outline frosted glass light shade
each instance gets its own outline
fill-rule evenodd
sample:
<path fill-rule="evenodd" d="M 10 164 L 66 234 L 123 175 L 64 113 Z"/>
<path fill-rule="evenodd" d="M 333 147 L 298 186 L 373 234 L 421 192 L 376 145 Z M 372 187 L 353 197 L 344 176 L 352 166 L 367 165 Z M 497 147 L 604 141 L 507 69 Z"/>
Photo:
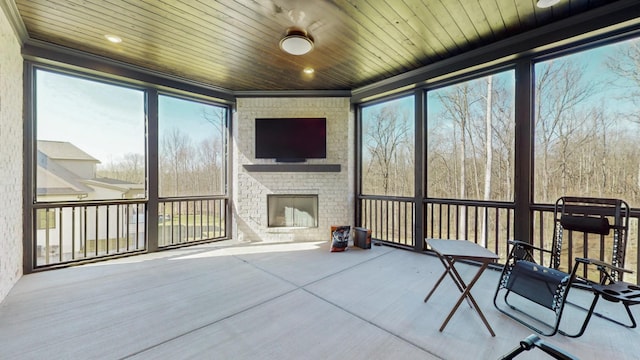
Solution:
<path fill-rule="evenodd" d="M 313 49 L 314 45 L 312 40 L 308 37 L 303 34 L 289 34 L 283 38 L 280 42 L 280 48 L 284 51 L 292 55 L 303 55 L 309 52 Z"/>
<path fill-rule="evenodd" d="M 537 3 L 537 7 L 541 8 L 545 8 L 553 6 L 557 4 L 561 0 L 538 0 Z"/>

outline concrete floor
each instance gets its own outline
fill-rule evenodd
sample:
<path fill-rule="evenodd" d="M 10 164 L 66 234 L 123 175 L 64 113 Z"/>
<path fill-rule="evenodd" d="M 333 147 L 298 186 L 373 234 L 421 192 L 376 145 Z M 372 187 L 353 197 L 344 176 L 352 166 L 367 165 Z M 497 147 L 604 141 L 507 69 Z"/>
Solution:
<path fill-rule="evenodd" d="M 383 246 L 374 246 L 369 250 L 351 248 L 343 253 L 329 253 L 328 242 L 242 244 L 232 241 L 211 244 L 27 275 L 21 279 L 0 306 L 0 359 L 374 359 L 497 359 L 533 332 L 498 312 L 491 302 L 500 273 L 488 269 L 473 289 L 473 294 L 496 333 L 492 338 L 476 313 L 464 302 L 442 333 L 437 330 L 460 294 L 448 277 L 427 304 L 422 301 L 444 269 L 436 257 Z M 595 317 L 583 337 L 575 339 L 559 335 L 542 339 L 583 359 L 640 359 L 640 331 L 619 326 Z M 521 354 L 518 359 L 548 358 L 540 349 Z M 458 266 L 464 278 L 473 277 L 476 267 L 462 264 Z M 617 312 L 621 305 L 601 302 L 603 311 Z"/>

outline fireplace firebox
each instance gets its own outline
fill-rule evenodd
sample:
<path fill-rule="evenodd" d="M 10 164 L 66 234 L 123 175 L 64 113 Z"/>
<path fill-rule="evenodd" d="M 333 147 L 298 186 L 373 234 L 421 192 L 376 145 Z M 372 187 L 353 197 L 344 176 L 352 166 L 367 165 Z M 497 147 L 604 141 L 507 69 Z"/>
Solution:
<path fill-rule="evenodd" d="M 302 228 L 311 227 L 318 227 L 318 195 L 296 194 L 269 194 L 267 198 L 268 227 L 298 227 Z"/>

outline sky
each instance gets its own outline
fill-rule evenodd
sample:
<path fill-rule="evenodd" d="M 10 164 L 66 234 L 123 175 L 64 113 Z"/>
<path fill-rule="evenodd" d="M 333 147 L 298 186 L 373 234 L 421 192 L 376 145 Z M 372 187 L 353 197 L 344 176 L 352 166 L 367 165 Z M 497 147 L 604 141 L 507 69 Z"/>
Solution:
<path fill-rule="evenodd" d="M 36 92 L 37 103 L 36 116 L 37 126 L 36 130 L 38 140 L 67 141 L 104 163 L 117 159 L 128 153 L 145 153 L 145 128 L 144 91 L 119 87 L 39 70 L 36 76 L 37 87 Z"/>
<path fill-rule="evenodd" d="M 65 141 L 73 144 L 100 161 L 104 165 L 121 160 L 128 153 L 145 154 L 145 125 L 144 94 L 142 90 L 112 85 L 42 70 L 38 70 L 36 75 L 37 87 L 36 131 L 38 140 Z M 159 102 L 160 132 L 167 132 L 176 127 L 189 136 L 197 144 L 203 139 L 212 137 L 213 126 L 205 120 L 203 113 L 207 107 L 211 113 L 211 105 L 162 95 Z"/>

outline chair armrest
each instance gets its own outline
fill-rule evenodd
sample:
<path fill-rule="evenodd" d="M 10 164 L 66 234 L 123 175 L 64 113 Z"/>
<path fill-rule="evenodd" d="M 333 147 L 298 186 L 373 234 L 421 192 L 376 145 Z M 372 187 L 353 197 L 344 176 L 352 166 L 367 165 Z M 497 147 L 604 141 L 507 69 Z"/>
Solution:
<path fill-rule="evenodd" d="M 633 271 L 615 266 L 605 262 L 596 259 L 584 258 L 575 258 L 576 262 L 577 262 L 589 265 L 594 265 L 600 267 L 605 267 L 611 270 L 617 271 L 618 272 L 633 273 Z"/>
<path fill-rule="evenodd" d="M 531 244 L 530 243 L 517 240 L 508 240 L 508 244 L 510 244 L 516 246 L 525 247 L 523 248 L 531 249 L 547 253 L 552 253 L 552 251 L 551 250 L 538 247 Z"/>

